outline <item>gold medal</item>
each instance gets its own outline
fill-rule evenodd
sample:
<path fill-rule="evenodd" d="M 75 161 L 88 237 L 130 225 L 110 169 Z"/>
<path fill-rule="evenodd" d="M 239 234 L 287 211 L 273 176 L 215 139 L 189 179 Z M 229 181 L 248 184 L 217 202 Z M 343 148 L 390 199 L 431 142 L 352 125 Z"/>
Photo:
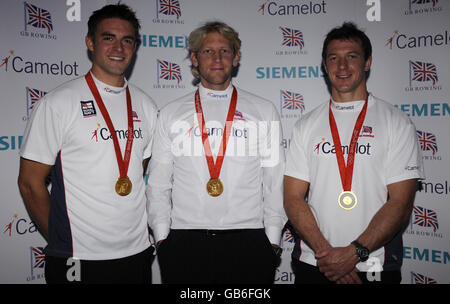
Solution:
<path fill-rule="evenodd" d="M 345 210 L 350 210 L 354 208 L 357 204 L 357 198 L 355 194 L 351 191 L 342 191 L 338 198 L 338 203 L 341 208 Z"/>
<path fill-rule="evenodd" d="M 208 182 L 206 186 L 206 189 L 209 195 L 216 197 L 222 194 L 223 190 L 223 185 L 219 178 L 213 179 L 215 178 L 211 178 Z"/>
<path fill-rule="evenodd" d="M 127 194 L 131 193 L 132 188 L 132 184 L 131 180 L 127 177 L 119 177 L 115 185 L 115 190 L 119 195 L 124 196 L 129 195 Z"/>

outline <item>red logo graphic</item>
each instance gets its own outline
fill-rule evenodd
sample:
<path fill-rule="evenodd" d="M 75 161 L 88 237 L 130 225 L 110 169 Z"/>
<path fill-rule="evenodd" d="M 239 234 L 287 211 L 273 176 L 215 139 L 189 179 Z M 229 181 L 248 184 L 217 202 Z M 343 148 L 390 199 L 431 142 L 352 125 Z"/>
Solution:
<path fill-rule="evenodd" d="M 18 217 L 18 216 L 19 215 L 15 214 L 14 213 L 12 221 L 5 226 L 5 229 L 3 233 L 7 233 L 7 231 L 9 235 L 11 238 L 12 232 L 12 226 L 14 222 Z"/>
<path fill-rule="evenodd" d="M 271 0 L 266 0 L 263 4 L 259 6 L 258 11 L 259 13 L 260 11 L 263 16 L 264 14 L 266 4 Z"/>
<path fill-rule="evenodd" d="M 92 135 L 91 140 L 95 138 L 95 141 L 98 142 L 98 131 L 101 126 L 98 122 L 97 124 L 97 129 L 95 129 L 92 133 Z"/>
<path fill-rule="evenodd" d="M 395 37 L 399 34 L 399 31 L 398 30 L 394 30 L 393 35 L 389 38 L 387 40 L 387 44 L 386 42 L 385 46 L 389 46 L 390 49 L 392 49 L 393 41 Z"/>
<path fill-rule="evenodd" d="M 5 70 L 7 73 L 8 69 L 8 66 L 9 58 L 12 57 L 10 56 L 14 54 L 14 51 L 12 50 L 9 51 L 10 55 L 2 59 L 2 61 L 0 65 L 0 67 L 5 66 Z"/>
<path fill-rule="evenodd" d="M 314 149 L 314 153 L 315 151 L 318 155 L 320 151 L 319 148 L 320 150 L 320 146 L 325 140 L 325 138 L 321 138 L 321 141 L 315 145 Z"/>

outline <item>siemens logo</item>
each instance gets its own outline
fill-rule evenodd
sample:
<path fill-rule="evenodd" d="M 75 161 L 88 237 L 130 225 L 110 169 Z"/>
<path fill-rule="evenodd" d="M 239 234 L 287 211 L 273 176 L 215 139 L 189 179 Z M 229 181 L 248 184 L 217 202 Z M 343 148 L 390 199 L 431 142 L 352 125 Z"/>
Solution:
<path fill-rule="evenodd" d="M 403 251 L 404 259 L 410 259 L 415 260 L 435 263 L 442 264 L 446 264 L 450 262 L 450 256 L 449 252 L 445 251 L 438 250 L 422 249 L 414 247 L 408 247 L 404 246 Z"/>
<path fill-rule="evenodd" d="M 20 150 L 22 143 L 23 136 L 0 136 L 0 151 L 11 150 Z"/>
<path fill-rule="evenodd" d="M 144 47 L 161 48 L 179 48 L 183 49 L 187 47 L 188 43 L 188 38 L 185 36 L 176 36 L 154 35 L 147 35 L 143 34 L 145 35 L 141 35 L 141 43 L 140 45 Z"/>
<path fill-rule="evenodd" d="M 300 78 L 298 79 L 307 78 L 316 78 L 325 77 L 320 66 L 301 66 L 283 67 L 280 66 L 276 67 L 256 67 L 256 79 L 293 79 Z"/>
<path fill-rule="evenodd" d="M 403 112 L 404 112 L 409 116 L 425 117 L 429 116 L 433 117 L 446 116 L 450 115 L 450 107 L 448 103 L 433 103 L 429 104 L 395 104 L 394 106 L 398 108 Z"/>

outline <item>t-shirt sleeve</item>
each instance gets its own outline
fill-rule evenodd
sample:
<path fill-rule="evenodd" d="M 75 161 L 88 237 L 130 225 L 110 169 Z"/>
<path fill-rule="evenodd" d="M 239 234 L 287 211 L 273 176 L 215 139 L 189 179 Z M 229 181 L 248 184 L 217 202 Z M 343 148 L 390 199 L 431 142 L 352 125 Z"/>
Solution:
<path fill-rule="evenodd" d="M 48 100 L 45 95 L 36 105 L 25 130 L 20 155 L 21 157 L 49 165 L 54 165 L 57 155 L 61 149 L 64 129 L 62 124 L 60 115 L 53 109 L 49 99 Z"/>
<path fill-rule="evenodd" d="M 156 106 L 154 102 L 149 97 L 149 99 L 145 101 L 144 109 L 146 118 L 148 121 L 148 125 L 149 127 L 148 131 L 148 135 L 150 138 L 147 145 L 144 150 L 143 159 L 145 159 L 149 158 L 152 154 L 152 148 L 154 140 L 155 132 L 157 121 L 157 115 L 158 111 Z"/>
<path fill-rule="evenodd" d="M 307 157 L 305 149 L 307 145 L 307 143 L 304 139 L 302 127 L 302 120 L 300 119 L 294 126 L 291 137 L 290 145 L 288 151 L 286 155 L 286 166 L 285 175 L 293 177 L 308 182 L 310 181 L 310 177 Z"/>
<path fill-rule="evenodd" d="M 392 125 L 387 166 L 387 173 L 386 178 L 387 184 L 390 184 L 404 180 L 415 178 L 421 179 L 425 178 L 422 156 L 415 127 L 411 120 L 402 113 L 399 113 L 398 117 L 395 118 Z"/>

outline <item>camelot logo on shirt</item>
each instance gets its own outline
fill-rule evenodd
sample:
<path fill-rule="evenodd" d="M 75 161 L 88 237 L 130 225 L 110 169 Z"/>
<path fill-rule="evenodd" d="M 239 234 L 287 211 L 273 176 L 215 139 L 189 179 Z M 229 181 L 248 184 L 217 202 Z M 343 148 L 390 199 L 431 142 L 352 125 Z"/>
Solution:
<path fill-rule="evenodd" d="M 279 160 L 279 148 L 282 144 L 279 137 L 280 125 L 280 121 L 261 121 L 257 122 L 246 120 L 241 112 L 236 111 L 234 119 L 240 122 L 234 124 L 230 130 L 230 138 L 226 152 L 227 156 L 245 156 L 249 157 L 256 156 L 260 156 L 263 160 L 263 166 L 270 167 L 276 165 Z M 202 132 L 197 122 L 190 123 L 183 120 L 179 120 L 172 124 L 170 131 L 173 137 L 171 151 L 176 157 L 185 156 L 203 156 L 204 154 L 202 143 Z M 209 140 L 213 155 L 218 155 L 223 152 L 219 151 L 224 131 L 223 125 L 220 122 L 211 120 L 206 123 L 205 130 Z"/>
<path fill-rule="evenodd" d="M 105 141 L 107 140 L 111 140 L 112 138 L 111 134 L 106 126 L 102 128 L 100 123 L 96 123 L 96 128 L 90 133 L 90 138 L 91 140 L 95 140 L 95 142 L 98 142 L 100 138 L 101 139 Z M 129 134 L 128 130 L 115 130 L 115 132 L 118 137 L 118 139 L 127 139 Z M 143 139 L 143 135 L 141 127 L 140 128 L 134 129 L 133 133 L 134 139 Z M 134 119 L 137 119 L 137 114 L 136 117 L 133 116 Z"/>
<path fill-rule="evenodd" d="M 228 98 L 228 94 L 227 93 L 219 94 L 211 92 L 208 92 L 207 95 L 208 97 L 220 99 L 224 99 Z"/>
<path fill-rule="evenodd" d="M 336 110 L 344 110 L 342 111 L 349 110 L 354 110 L 354 105 L 346 106 L 337 105 L 333 105 Z"/>
<path fill-rule="evenodd" d="M 314 153 L 318 155 L 320 154 L 324 154 L 326 155 L 331 154 L 335 154 L 336 152 L 335 147 L 332 142 L 329 141 L 325 138 L 321 138 L 318 142 L 314 144 L 313 149 Z M 371 152 L 372 145 L 369 143 L 364 144 L 358 143 L 357 142 L 355 153 L 358 154 L 372 155 Z M 344 145 L 343 147 L 342 145 L 343 153 L 344 154 L 348 154 L 349 149 L 349 145 Z M 369 134 L 367 137 L 372 137 L 374 136 Z M 364 135 L 359 135 L 362 136 Z"/>

